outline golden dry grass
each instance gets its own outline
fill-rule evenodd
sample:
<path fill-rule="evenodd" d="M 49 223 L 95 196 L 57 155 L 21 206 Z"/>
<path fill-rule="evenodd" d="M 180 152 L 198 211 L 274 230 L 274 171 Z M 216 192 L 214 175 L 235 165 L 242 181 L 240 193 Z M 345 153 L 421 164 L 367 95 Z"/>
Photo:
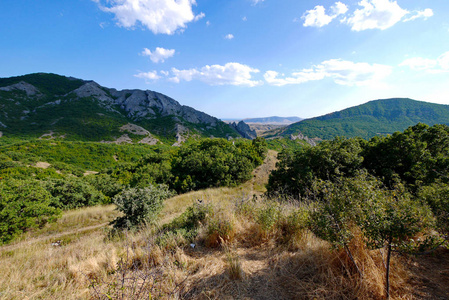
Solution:
<path fill-rule="evenodd" d="M 344 251 L 332 250 L 329 245 L 306 230 L 298 227 L 288 229 L 287 218 L 300 208 L 293 204 L 278 204 L 267 202 L 260 197 L 270 169 L 274 168 L 275 158 L 272 151 L 266 163 L 255 172 L 255 177 L 244 185 L 234 188 L 219 188 L 189 193 L 168 199 L 161 214 L 160 224 L 167 224 L 199 199 L 212 206 L 212 213 L 200 228 L 193 247 L 181 235 L 166 237 L 166 243 L 162 246 L 157 240 L 161 237 L 160 226 L 149 226 L 135 233 L 126 232 L 122 237 L 108 238 L 107 226 L 73 233 L 73 229 L 103 224 L 116 216 L 112 206 L 85 209 L 65 213 L 57 225 L 59 229 L 49 227 L 35 234 L 46 236 L 52 232 L 69 233 L 61 237 L 61 246 L 51 246 L 52 239 L 39 239 L 31 245 L 23 241 L 14 248 L 2 248 L 0 259 L 0 299 L 218 299 L 381 299 L 383 295 L 384 270 L 380 250 L 370 251 L 364 247 L 360 236 L 349 246 L 364 277 L 359 276 Z M 418 299 L 421 294 L 413 283 L 420 282 L 420 274 L 412 272 L 409 266 L 411 262 L 395 255 L 392 261 L 392 299 Z M 260 216 L 261 212 L 275 206 L 280 216 L 276 224 L 271 227 Z"/>

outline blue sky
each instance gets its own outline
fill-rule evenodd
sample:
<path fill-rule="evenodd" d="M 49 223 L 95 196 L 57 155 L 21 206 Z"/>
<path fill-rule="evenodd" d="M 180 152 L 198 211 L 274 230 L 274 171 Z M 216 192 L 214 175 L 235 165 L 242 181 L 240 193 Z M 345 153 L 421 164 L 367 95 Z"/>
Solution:
<path fill-rule="evenodd" d="M 449 2 L 445 0 L 344 0 L 338 1 L 316 0 L 59 0 L 1 0 L 0 5 L 0 78 L 39 72 L 49 72 L 95 81 L 104 86 L 119 89 L 147 89 L 163 93 L 186 105 L 220 118 L 233 118 L 277 116 L 313 117 L 381 98 L 406 97 L 431 102 L 449 104 Z"/>

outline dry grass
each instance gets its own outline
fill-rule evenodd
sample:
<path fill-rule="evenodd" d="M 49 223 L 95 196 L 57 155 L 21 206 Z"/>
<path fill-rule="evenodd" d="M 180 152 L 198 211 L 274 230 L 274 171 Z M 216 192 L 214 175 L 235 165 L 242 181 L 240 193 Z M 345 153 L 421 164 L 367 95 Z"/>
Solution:
<path fill-rule="evenodd" d="M 369 251 L 364 246 L 359 235 L 350 246 L 357 264 L 362 271 L 363 277 L 359 276 L 344 251 L 332 250 L 327 243 L 319 239 L 302 227 L 293 224 L 301 223 L 301 208 L 293 204 L 278 204 L 267 202 L 260 197 L 252 198 L 253 194 L 260 195 L 267 171 L 273 167 L 274 159 L 271 155 L 271 168 L 266 165 L 256 171 L 256 177 L 242 186 L 235 188 L 219 188 L 185 194 L 167 200 L 160 223 L 165 224 L 181 214 L 189 206 L 201 199 L 212 206 L 212 211 L 200 227 L 198 235 L 190 242 L 181 234 L 165 236 L 163 245 L 158 240 L 164 234 L 158 226 L 147 227 L 135 233 L 126 233 L 120 237 L 108 238 L 108 231 L 103 228 L 63 235 L 61 246 L 52 246 L 49 239 L 39 240 L 33 244 L 8 250 L 2 247 L 0 270 L 0 299 L 221 299 L 383 299 L 384 268 L 380 251 Z M 392 262 L 392 299 L 420 299 L 415 295 L 429 295 L 428 299 L 432 299 L 432 293 L 420 293 L 414 284 L 421 282 L 418 271 L 411 272 L 410 264 L 418 263 L 394 255 Z M 70 232 L 74 228 L 102 223 L 114 217 L 114 210 L 111 206 L 73 211 L 65 214 L 59 222 L 60 231 Z M 428 268 L 449 265 L 448 252 L 446 256 Z M 41 233 L 45 236 L 57 229 L 48 228 Z M 442 284 L 439 291 L 448 292 L 448 287 Z"/>

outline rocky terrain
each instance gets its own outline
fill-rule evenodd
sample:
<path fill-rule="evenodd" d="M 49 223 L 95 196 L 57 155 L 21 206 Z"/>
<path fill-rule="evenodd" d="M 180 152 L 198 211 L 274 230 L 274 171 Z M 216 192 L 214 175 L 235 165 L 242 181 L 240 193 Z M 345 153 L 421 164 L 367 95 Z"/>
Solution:
<path fill-rule="evenodd" d="M 104 87 L 93 81 L 89 81 L 52 74 L 40 73 L 8 78 L 0 78 L 0 124 L 3 136 L 43 136 L 44 134 L 61 137 L 83 139 L 95 141 L 124 142 L 138 142 L 152 144 L 165 139 L 178 143 L 182 142 L 191 136 L 233 138 L 241 136 L 234 128 L 207 114 L 181 104 L 175 100 L 163 94 L 148 90 L 118 90 Z"/>

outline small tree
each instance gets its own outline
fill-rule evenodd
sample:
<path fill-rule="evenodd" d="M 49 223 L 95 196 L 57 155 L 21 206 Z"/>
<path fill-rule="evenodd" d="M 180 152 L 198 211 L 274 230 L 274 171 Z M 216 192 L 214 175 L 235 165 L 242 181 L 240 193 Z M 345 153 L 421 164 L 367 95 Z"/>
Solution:
<path fill-rule="evenodd" d="M 409 195 L 403 192 L 401 186 L 392 191 L 381 190 L 377 191 L 373 197 L 366 199 L 366 204 L 362 206 L 362 214 L 359 224 L 366 238 L 366 242 L 369 247 L 375 249 L 385 247 L 387 252 L 385 264 L 386 268 L 385 275 L 385 289 L 387 300 L 390 296 L 390 283 L 389 279 L 391 254 L 393 250 L 401 251 L 402 250 L 407 251 L 411 249 L 410 246 L 418 246 L 413 239 L 418 233 L 425 233 L 426 229 L 430 229 L 433 224 L 433 217 L 429 208 L 415 200 L 410 199 Z"/>
<path fill-rule="evenodd" d="M 166 185 L 161 185 L 159 186 L 150 186 L 143 188 L 133 188 L 125 190 L 113 198 L 113 202 L 117 205 L 118 210 L 124 213 L 123 217 L 119 217 L 112 222 L 114 228 L 125 229 L 133 229 L 145 223 L 148 223 L 154 221 L 163 206 L 163 201 L 173 195 Z"/>

